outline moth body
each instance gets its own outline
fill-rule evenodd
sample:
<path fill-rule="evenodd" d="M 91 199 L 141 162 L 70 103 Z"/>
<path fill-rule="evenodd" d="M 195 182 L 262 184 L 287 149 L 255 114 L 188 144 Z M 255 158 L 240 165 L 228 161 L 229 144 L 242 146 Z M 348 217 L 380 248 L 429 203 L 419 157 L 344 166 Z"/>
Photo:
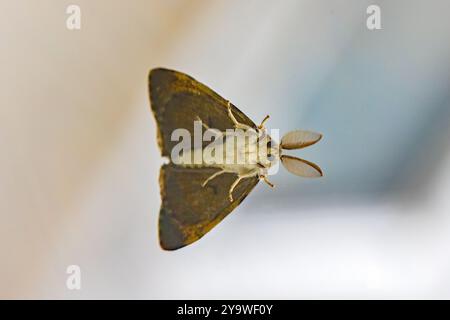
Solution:
<path fill-rule="evenodd" d="M 269 136 L 264 133 L 262 138 L 252 139 L 242 139 L 243 143 L 236 142 L 235 136 L 230 135 L 221 140 L 215 146 L 216 153 L 220 150 L 221 153 L 218 157 L 217 154 L 211 154 L 208 150 L 203 147 L 184 150 L 179 154 L 175 154 L 172 161 L 184 167 L 191 168 L 200 168 L 205 166 L 219 168 L 228 172 L 232 172 L 238 174 L 253 172 L 267 173 L 267 170 L 279 160 L 279 149 L 278 145 L 274 146 Z M 261 134 L 254 131 L 250 133 L 244 132 L 243 134 L 244 137 Z M 196 159 L 201 159 L 201 162 L 196 162 Z M 228 134 L 224 132 L 224 137 Z"/>
<path fill-rule="evenodd" d="M 221 174 L 228 173 L 236 174 L 237 178 L 231 186 L 229 192 L 229 198 L 232 203 L 233 199 L 232 193 L 234 189 L 241 180 L 246 178 L 255 177 L 262 179 L 271 186 L 273 186 L 266 178 L 269 169 L 279 158 L 280 151 L 279 146 L 274 143 L 264 128 L 262 123 L 259 127 L 255 128 L 237 122 L 232 113 L 230 104 L 228 104 L 229 116 L 235 124 L 235 130 L 220 132 L 216 129 L 210 129 L 207 125 L 202 122 L 205 129 L 214 131 L 219 142 L 214 144 L 214 154 L 207 148 L 202 147 L 184 150 L 178 155 L 174 155 L 173 161 L 179 165 L 188 168 L 201 168 L 206 166 L 219 169 L 201 184 L 204 188 L 210 181 Z M 199 159 L 202 161 L 195 161 Z"/>

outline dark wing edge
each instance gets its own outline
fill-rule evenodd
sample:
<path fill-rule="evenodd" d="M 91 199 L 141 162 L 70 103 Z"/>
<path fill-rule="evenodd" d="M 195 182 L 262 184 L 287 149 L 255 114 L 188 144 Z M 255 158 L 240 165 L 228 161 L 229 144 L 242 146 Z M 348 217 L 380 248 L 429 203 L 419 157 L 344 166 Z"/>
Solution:
<path fill-rule="evenodd" d="M 178 71 L 162 68 L 156 68 L 149 71 L 148 84 L 151 108 L 157 123 L 157 142 L 163 156 L 167 156 L 171 153 L 165 148 L 169 144 L 166 140 L 170 137 L 165 137 L 162 129 L 165 124 L 164 114 L 166 106 L 175 95 L 181 93 L 193 96 L 200 96 L 204 95 L 208 97 L 208 100 L 215 104 L 210 107 L 218 106 L 226 111 L 227 105 L 227 101 L 211 89 L 188 75 Z M 253 127 L 256 127 L 255 123 L 240 110 L 232 104 L 232 111 L 238 121 Z M 227 121 L 227 128 L 233 128 L 233 123 L 226 116 L 225 112 L 222 121 Z"/>
<path fill-rule="evenodd" d="M 159 217 L 159 239 L 161 248 L 170 251 L 178 249 L 193 243 L 201 238 L 219 223 L 243 201 L 260 180 L 256 177 L 243 179 L 233 192 L 234 201 L 229 203 L 228 191 L 236 176 L 232 174 L 223 174 L 210 181 L 207 188 L 201 188 L 201 182 L 216 170 L 216 168 L 188 169 L 169 163 L 161 167 L 159 180 L 162 200 Z"/>

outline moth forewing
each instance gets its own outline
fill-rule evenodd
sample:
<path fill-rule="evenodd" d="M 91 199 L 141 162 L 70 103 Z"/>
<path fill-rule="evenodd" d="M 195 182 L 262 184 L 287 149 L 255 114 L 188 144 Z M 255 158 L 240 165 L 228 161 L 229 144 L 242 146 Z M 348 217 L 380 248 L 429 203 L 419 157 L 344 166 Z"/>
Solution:
<path fill-rule="evenodd" d="M 281 141 L 281 147 L 284 149 L 298 149 L 306 147 L 314 144 L 318 142 L 323 136 L 319 133 L 303 130 L 297 130 L 286 133 L 282 138 Z"/>
<path fill-rule="evenodd" d="M 310 178 L 314 178 L 323 176 L 322 171 L 319 166 L 309 161 L 291 156 L 285 155 L 281 155 L 281 161 L 284 167 L 290 172 L 298 176 Z"/>

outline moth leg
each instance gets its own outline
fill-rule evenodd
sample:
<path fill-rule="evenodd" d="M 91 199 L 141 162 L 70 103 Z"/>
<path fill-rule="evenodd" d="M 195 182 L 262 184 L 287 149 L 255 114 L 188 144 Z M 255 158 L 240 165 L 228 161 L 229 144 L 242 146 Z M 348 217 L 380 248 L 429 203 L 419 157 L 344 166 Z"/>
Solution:
<path fill-rule="evenodd" d="M 274 184 L 273 184 L 269 181 L 265 175 L 261 175 L 260 178 L 261 179 L 272 188 L 274 187 Z"/>
<path fill-rule="evenodd" d="M 205 187 L 209 181 L 210 181 L 216 177 L 226 172 L 225 170 L 220 170 L 222 171 L 218 171 L 213 174 L 209 177 L 202 183 L 202 187 Z"/>
<path fill-rule="evenodd" d="M 229 198 L 230 202 L 233 202 L 234 200 L 232 194 L 234 190 L 241 180 L 247 178 L 255 176 L 255 172 L 254 174 L 253 172 L 248 174 L 238 176 L 238 177 L 233 183 L 230 188 L 229 193 Z"/>
<path fill-rule="evenodd" d="M 264 129 L 264 124 L 270 117 L 271 116 L 267 115 L 266 116 L 262 121 L 260 125 L 259 124 L 258 129 Z"/>
<path fill-rule="evenodd" d="M 227 101 L 227 105 L 228 115 L 229 117 L 232 121 L 235 127 L 235 128 L 239 129 L 250 130 L 248 129 L 253 129 L 252 127 L 245 124 L 239 123 L 235 117 L 234 116 L 232 112 L 231 105 L 230 101 Z"/>

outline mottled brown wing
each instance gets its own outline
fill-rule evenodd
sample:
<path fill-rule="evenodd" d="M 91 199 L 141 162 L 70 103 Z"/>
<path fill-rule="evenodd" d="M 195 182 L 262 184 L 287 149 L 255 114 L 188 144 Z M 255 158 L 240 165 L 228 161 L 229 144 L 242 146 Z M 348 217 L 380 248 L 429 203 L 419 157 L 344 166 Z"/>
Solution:
<path fill-rule="evenodd" d="M 212 168 L 186 168 L 169 163 L 161 167 L 160 176 L 160 185 L 162 202 L 159 219 L 159 237 L 161 247 L 166 250 L 174 250 L 192 243 L 199 239 L 216 225 L 241 203 L 259 181 L 257 177 L 243 179 L 235 189 L 233 193 L 234 202 L 230 202 L 228 194 L 231 185 L 237 176 L 231 173 L 222 174 L 213 179 L 203 188 L 201 184 L 218 169 Z"/>
<path fill-rule="evenodd" d="M 171 141 L 171 135 L 174 129 L 181 128 L 188 129 L 193 138 L 193 123 L 198 117 L 210 127 L 223 131 L 234 128 L 232 121 L 229 118 L 227 112 L 227 101 L 206 86 L 187 75 L 180 72 L 159 68 L 150 71 L 149 78 L 149 87 L 151 106 L 153 112 L 157 123 L 157 128 L 158 144 L 161 150 L 162 156 L 169 156 L 173 147 L 179 141 Z M 235 117 L 239 122 L 255 127 L 255 125 L 247 116 L 234 106 L 232 106 L 232 110 Z"/>

